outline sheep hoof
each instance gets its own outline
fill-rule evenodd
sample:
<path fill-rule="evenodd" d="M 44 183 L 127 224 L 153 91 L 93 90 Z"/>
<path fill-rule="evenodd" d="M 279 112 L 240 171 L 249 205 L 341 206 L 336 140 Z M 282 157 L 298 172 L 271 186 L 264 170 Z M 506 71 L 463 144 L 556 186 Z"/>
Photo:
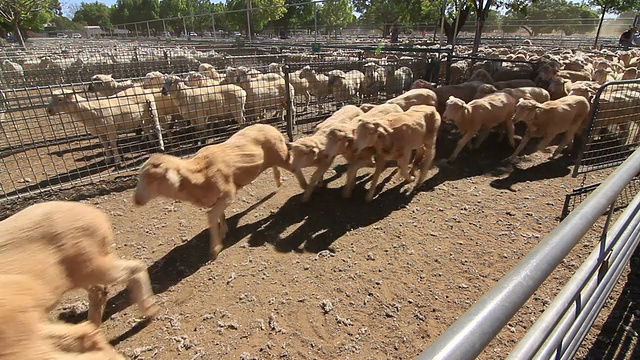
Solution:
<path fill-rule="evenodd" d="M 143 309 L 141 311 L 142 314 L 149 319 L 152 319 L 156 317 L 160 310 L 160 308 L 158 305 L 154 303 L 152 299 L 147 300 L 151 302 L 151 304 L 147 306 Z"/>
<path fill-rule="evenodd" d="M 212 261 L 216 260 L 219 254 L 222 250 L 223 249 L 223 245 L 217 245 L 213 250 L 211 254 L 211 259 Z"/>

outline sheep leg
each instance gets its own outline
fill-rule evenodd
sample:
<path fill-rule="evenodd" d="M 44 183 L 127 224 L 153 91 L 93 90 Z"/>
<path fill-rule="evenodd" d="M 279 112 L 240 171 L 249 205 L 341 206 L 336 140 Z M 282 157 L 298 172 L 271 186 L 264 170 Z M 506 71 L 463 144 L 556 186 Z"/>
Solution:
<path fill-rule="evenodd" d="M 103 285 L 94 285 L 87 289 L 89 301 L 88 319 L 97 326 L 101 324 L 105 306 L 108 294 L 107 287 Z"/>
<path fill-rule="evenodd" d="M 85 279 L 89 284 L 106 284 L 126 283 L 131 295 L 132 299 L 138 306 L 140 312 L 147 317 L 154 317 L 159 310 L 153 297 L 153 293 L 148 273 L 145 265 L 141 261 L 118 259 L 113 256 L 98 259 L 90 270 Z M 102 313 L 96 309 L 90 309 L 88 313 L 93 314 L 94 319 L 101 319 Z M 98 307 L 103 308 L 104 304 Z M 94 302 L 94 306 L 99 305 Z"/>
<path fill-rule="evenodd" d="M 103 335 L 94 323 L 86 321 L 78 324 L 73 324 L 49 322 L 43 324 L 42 329 L 45 336 L 53 341 L 56 347 L 66 352 L 78 352 L 82 353 L 90 351 L 96 351 L 110 349 L 111 347 Z"/>
<path fill-rule="evenodd" d="M 281 187 L 282 183 L 281 178 L 281 174 L 280 170 L 277 166 L 273 166 L 272 168 L 276 185 L 278 188 Z"/>
<path fill-rule="evenodd" d="M 542 151 L 547 148 L 555 136 L 555 134 L 554 134 L 543 138 L 538 145 L 536 149 L 536 151 Z"/>
<path fill-rule="evenodd" d="M 515 127 L 511 117 L 509 117 L 505 123 L 509 144 L 512 146 L 510 147 L 515 147 Z"/>
<path fill-rule="evenodd" d="M 303 111 L 307 111 L 310 103 L 311 97 L 309 91 L 305 91 L 304 95 L 305 99 L 305 105 Z"/>
<path fill-rule="evenodd" d="M 398 166 L 399 167 L 401 176 L 404 177 L 404 178 L 407 183 L 411 183 L 415 180 L 415 176 L 411 173 L 413 169 L 413 166 L 410 172 L 409 168 L 411 151 L 412 150 L 409 150 L 404 153 L 402 157 L 397 160 Z"/>
<path fill-rule="evenodd" d="M 513 161 L 524 148 L 530 140 L 531 136 L 530 132 L 526 132 L 524 136 L 521 140 L 518 146 L 511 156 L 506 160 L 510 161 Z"/>
<path fill-rule="evenodd" d="M 312 175 L 303 196 L 303 202 L 308 202 L 314 190 L 319 183 L 323 180 L 323 176 L 330 166 L 331 162 L 320 164 Z"/>
<path fill-rule="evenodd" d="M 227 224 L 225 212 L 223 210 L 223 212 L 219 220 L 221 229 L 221 236 L 223 240 L 226 236 L 228 232 L 228 224 Z"/>
<path fill-rule="evenodd" d="M 475 145 L 471 147 L 473 148 L 471 149 L 478 149 L 480 146 L 489 135 L 491 131 L 490 127 L 486 129 L 482 129 L 476 139 Z"/>
<path fill-rule="evenodd" d="M 447 161 L 452 162 L 457 158 L 457 157 L 464 146 L 472 139 L 475 134 L 472 132 L 468 132 L 464 134 L 464 135 L 458 142 L 456 147 L 454 151 Z"/>
<path fill-rule="evenodd" d="M 556 156 L 560 154 L 560 153 L 572 140 L 574 133 L 573 131 L 567 131 L 564 136 L 561 142 L 556 149 L 549 158 L 549 159 L 553 159 L 557 157 Z"/>
<path fill-rule="evenodd" d="M 421 187 L 424 182 L 429 171 L 433 163 L 435 156 L 436 149 L 435 148 L 435 143 L 431 144 L 426 144 L 423 146 L 424 150 L 424 155 L 421 163 L 420 170 L 420 174 L 418 179 L 412 191 L 414 194 Z"/>
<path fill-rule="evenodd" d="M 384 170 L 386 166 L 386 162 L 385 161 L 381 161 L 381 159 L 376 159 L 376 165 L 375 170 L 372 176 L 371 183 L 370 187 L 365 198 L 366 203 L 367 202 L 371 202 L 373 199 L 378 182 L 381 174 Z"/>
<path fill-rule="evenodd" d="M 301 169 L 292 169 L 294 170 L 290 170 L 295 176 L 300 186 L 305 191 L 308 185 L 304 176 L 302 173 Z"/>
<path fill-rule="evenodd" d="M 342 193 L 342 198 L 350 198 L 356 181 L 357 172 L 362 166 L 361 160 L 357 159 L 350 163 L 347 172 L 347 176 L 346 183 L 343 188 Z"/>
<path fill-rule="evenodd" d="M 220 223 L 221 216 L 224 216 L 224 211 L 229 204 L 231 200 L 226 198 L 222 198 L 208 211 L 208 217 L 210 229 L 210 250 L 212 261 L 215 260 L 224 247 L 221 234 Z"/>
<path fill-rule="evenodd" d="M 411 176 L 414 176 L 415 172 L 415 170 L 419 167 L 422 162 L 424 158 L 425 150 L 425 146 L 421 146 L 416 149 L 416 155 L 413 162 L 410 173 Z"/>

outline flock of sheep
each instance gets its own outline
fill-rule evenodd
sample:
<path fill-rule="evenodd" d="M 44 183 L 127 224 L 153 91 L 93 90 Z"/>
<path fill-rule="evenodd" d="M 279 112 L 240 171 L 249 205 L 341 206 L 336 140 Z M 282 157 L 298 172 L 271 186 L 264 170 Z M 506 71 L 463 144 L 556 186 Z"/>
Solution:
<path fill-rule="evenodd" d="M 443 122 L 454 123 L 461 136 L 448 161 L 453 162 L 465 146 L 477 148 L 493 130 L 502 127 L 514 151 L 509 159 L 516 158 L 531 138 L 542 138 L 537 149 L 545 149 L 557 135 L 563 134 L 563 140 L 550 158 L 555 157 L 583 131 L 592 111 L 591 97 L 601 85 L 594 77 L 597 72 L 630 74 L 630 64 L 638 64 L 637 53 L 586 55 L 567 51 L 549 58 L 537 58 L 535 71 L 518 65 L 492 68 L 487 61 L 471 69 L 470 81 L 437 87 L 423 80 L 413 81 L 402 68 L 387 70 L 368 64 L 362 76 L 354 72 L 322 76 L 307 66 L 290 79 L 307 80 L 309 93 L 321 99 L 326 89 L 339 99 L 344 90 L 344 101 L 355 95 L 366 97 L 369 86 L 381 86 L 394 96 L 382 104 L 344 105 L 316 126 L 313 134 L 290 142 L 273 126 L 258 123 L 244 127 L 224 142 L 203 147 L 191 158 L 183 158 L 161 153 L 152 154 L 139 171 L 133 202 L 140 207 L 159 196 L 188 202 L 208 210 L 211 256 L 214 261 L 223 249 L 223 240 L 228 231 L 225 210 L 240 190 L 269 168 L 273 169 L 276 185 L 281 186 L 280 168 L 293 173 L 304 192 L 303 201 L 308 201 L 335 159 L 341 155 L 348 163 L 347 180 L 342 196 L 350 198 L 358 170 L 363 167 L 375 167 L 366 199 L 372 202 L 380 174 L 391 161 L 395 161 L 405 182 L 415 182 L 412 192 L 420 188 L 433 164 L 436 140 L 441 136 Z M 107 295 L 106 286 L 126 282 L 142 314 L 152 318 L 158 312 L 146 269 L 140 261 L 119 259 L 112 250 L 113 234 L 108 216 L 90 205 L 71 202 L 48 202 L 29 207 L 1 222 L 0 261 L 0 359 L 31 359 L 42 358 L 123 359 L 106 340 L 99 328 Z M 97 75 L 91 89 L 102 94 L 102 99 L 84 99 L 73 93 L 59 92 L 54 94 L 48 107 L 50 113 L 67 112 L 100 137 L 117 160 L 119 152 L 103 129 L 118 129 L 122 122 L 131 121 L 133 129 L 143 123 L 154 123 L 158 136 L 176 114 L 192 119 L 215 117 L 223 112 L 232 113 L 237 123 L 244 123 L 247 116 L 260 116 L 267 110 L 283 111 L 278 93 L 284 80 L 273 65 L 273 73 L 261 74 L 246 68 L 231 69 L 223 76 L 205 65 L 199 73 L 182 78 L 172 75 L 150 74 L 139 84 L 119 82 L 108 76 Z M 55 307 L 64 293 L 77 288 L 87 289 L 89 296 L 89 322 L 74 325 L 50 322 L 46 314 Z M 624 93 L 612 88 L 606 99 L 624 101 L 639 94 L 635 84 L 629 84 Z M 123 93 L 140 108 L 126 112 L 123 106 L 108 106 Z M 603 119 L 605 126 L 626 127 L 623 115 Z M 517 147 L 514 126 L 518 122 L 526 123 L 526 132 Z M 252 88 L 253 81 L 271 81 L 268 95 Z M 161 99 L 170 98 L 167 106 L 174 105 L 176 113 L 163 112 Z M 301 170 L 308 166 L 316 168 L 308 181 Z M 212 93 L 200 84 L 210 82 L 219 89 Z M 195 103 L 196 96 L 209 99 L 213 104 L 203 108 L 204 100 Z M 612 109 L 617 105 L 611 102 L 599 105 Z M 134 119 L 134 112 L 150 116 Z M 298 93 L 295 80 L 289 84 Z M 253 106 L 249 101 L 252 95 L 257 99 Z M 527 54 L 514 54 L 527 60 Z"/>

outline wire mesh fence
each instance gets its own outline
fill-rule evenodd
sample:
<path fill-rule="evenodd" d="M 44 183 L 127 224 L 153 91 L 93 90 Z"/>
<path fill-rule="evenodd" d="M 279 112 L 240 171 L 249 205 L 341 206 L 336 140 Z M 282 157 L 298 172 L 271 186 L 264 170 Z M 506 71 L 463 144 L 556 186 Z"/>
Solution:
<path fill-rule="evenodd" d="M 628 80 L 624 81 L 614 81 L 607 83 L 598 90 L 594 97 L 592 108 L 592 115 L 584 131 L 583 142 L 573 173 L 574 177 L 578 175 L 598 170 L 617 166 L 623 162 L 637 147 L 640 140 L 640 80 Z"/>

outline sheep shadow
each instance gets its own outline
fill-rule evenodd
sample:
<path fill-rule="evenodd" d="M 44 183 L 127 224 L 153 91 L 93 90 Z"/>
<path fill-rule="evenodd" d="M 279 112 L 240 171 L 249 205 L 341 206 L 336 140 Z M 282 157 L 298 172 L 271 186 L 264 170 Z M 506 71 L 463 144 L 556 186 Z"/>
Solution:
<path fill-rule="evenodd" d="M 526 169 L 522 169 L 514 167 L 512 172 L 506 177 L 491 181 L 490 186 L 497 189 L 509 190 L 515 192 L 513 185 L 524 182 L 531 181 L 536 181 L 548 179 L 564 177 L 568 175 L 571 171 L 570 167 L 571 163 L 570 159 L 566 157 L 561 157 L 555 160 L 546 161 Z"/>
<path fill-rule="evenodd" d="M 411 201 L 412 197 L 401 192 L 404 183 L 400 183 L 384 191 L 374 198 L 373 202 L 365 207 L 364 203 L 365 189 L 361 186 L 357 186 L 354 190 L 352 198 L 346 201 L 341 195 L 341 188 L 326 188 L 321 190 L 322 194 L 315 194 L 308 203 L 302 203 L 300 195 L 292 197 L 284 204 L 261 226 L 250 235 L 249 246 L 260 246 L 266 243 L 272 243 L 278 252 L 311 252 L 315 253 L 325 250 L 332 251 L 331 244 L 349 231 L 376 223 L 405 206 Z M 292 231 L 289 235 L 283 236 L 291 224 L 302 223 L 299 227 Z M 392 178 L 392 174 L 379 184 L 382 186 Z M 313 207 L 313 211 L 308 210 Z"/>
<path fill-rule="evenodd" d="M 193 274 L 211 260 L 209 248 L 209 229 L 207 228 L 186 242 L 174 248 L 147 268 L 148 270 L 154 294 L 161 294 Z M 234 243 L 254 232 L 261 225 L 261 221 L 237 228 L 238 221 L 247 214 L 254 210 L 274 196 L 275 192 L 270 194 L 241 212 L 228 218 L 228 223 L 230 230 L 225 240 L 225 248 L 230 243 Z M 103 317 L 103 321 L 107 321 L 113 315 L 132 305 L 128 293 L 128 289 L 125 288 L 107 300 Z M 69 311 L 59 313 L 58 319 L 68 322 L 77 323 L 86 319 L 88 315 L 86 311 L 79 313 Z M 122 338 L 121 341 L 127 338 Z"/>

